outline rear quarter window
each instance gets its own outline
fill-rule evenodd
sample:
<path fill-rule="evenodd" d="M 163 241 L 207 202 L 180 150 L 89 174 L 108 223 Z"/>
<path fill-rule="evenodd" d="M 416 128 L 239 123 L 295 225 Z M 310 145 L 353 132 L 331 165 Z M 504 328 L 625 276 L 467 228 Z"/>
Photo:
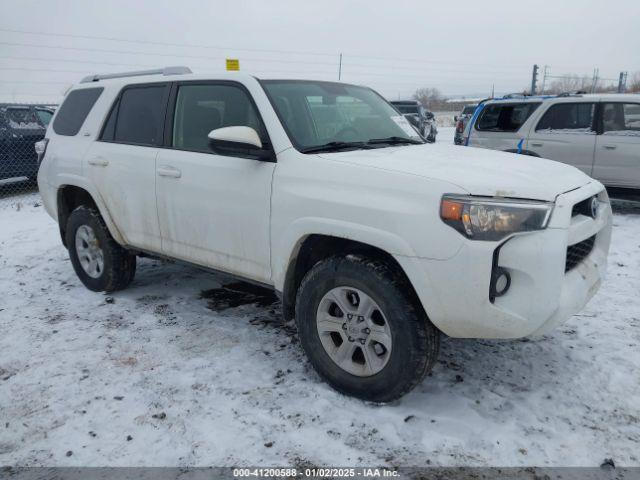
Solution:
<path fill-rule="evenodd" d="M 73 136 L 78 133 L 92 108 L 104 89 L 100 87 L 98 88 L 88 88 L 75 90 L 69 93 L 60 107 L 58 112 L 53 122 L 53 130 L 57 135 Z"/>
<path fill-rule="evenodd" d="M 540 103 L 520 103 L 516 104 L 492 104 L 485 106 L 476 124 L 476 130 L 482 131 L 503 132 L 515 132 L 522 126 L 535 110 L 539 107 Z"/>

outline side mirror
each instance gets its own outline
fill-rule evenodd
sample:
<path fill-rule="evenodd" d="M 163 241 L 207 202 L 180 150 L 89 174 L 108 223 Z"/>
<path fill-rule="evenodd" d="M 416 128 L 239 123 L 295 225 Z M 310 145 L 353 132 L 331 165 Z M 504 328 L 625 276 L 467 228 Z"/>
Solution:
<path fill-rule="evenodd" d="M 212 130 L 208 135 L 208 137 L 212 142 L 216 143 L 246 147 L 254 147 L 262 150 L 262 143 L 257 132 L 253 128 L 244 126 L 231 126 Z"/>
<path fill-rule="evenodd" d="M 458 121 L 458 117 L 456 114 L 454 117 L 454 122 L 457 122 Z"/>

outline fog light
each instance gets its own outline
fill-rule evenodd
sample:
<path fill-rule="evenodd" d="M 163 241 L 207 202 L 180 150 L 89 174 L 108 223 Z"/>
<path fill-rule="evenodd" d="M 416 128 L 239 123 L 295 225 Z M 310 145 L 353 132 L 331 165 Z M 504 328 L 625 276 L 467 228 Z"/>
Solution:
<path fill-rule="evenodd" d="M 491 284 L 491 301 L 495 298 L 503 295 L 509 290 L 511 282 L 510 274 L 507 270 L 500 267 L 495 268 Z"/>

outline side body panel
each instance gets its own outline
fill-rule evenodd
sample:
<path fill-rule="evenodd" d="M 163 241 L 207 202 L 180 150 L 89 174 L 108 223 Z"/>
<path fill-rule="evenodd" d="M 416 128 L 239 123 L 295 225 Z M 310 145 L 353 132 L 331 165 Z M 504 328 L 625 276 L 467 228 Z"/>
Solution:
<path fill-rule="evenodd" d="M 442 181 L 408 174 L 390 173 L 384 169 L 362 166 L 317 155 L 306 155 L 291 149 L 279 154 L 273 188 L 271 230 L 273 282 L 278 290 L 282 290 L 287 267 L 298 246 L 310 234 L 320 234 L 350 239 L 377 247 L 393 255 L 445 259 L 456 254 L 462 243 L 462 237 L 439 219 L 440 198 L 445 193 L 468 193 L 459 187 Z"/>

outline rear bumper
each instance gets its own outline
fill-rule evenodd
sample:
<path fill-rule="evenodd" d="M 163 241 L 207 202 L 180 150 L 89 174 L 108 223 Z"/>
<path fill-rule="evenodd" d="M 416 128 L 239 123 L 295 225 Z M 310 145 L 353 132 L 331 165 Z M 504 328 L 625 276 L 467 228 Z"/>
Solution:
<path fill-rule="evenodd" d="M 447 260 L 436 260 L 409 258 L 398 258 L 414 286 L 432 322 L 447 335 L 454 337 L 481 338 L 515 338 L 546 333 L 581 310 L 598 289 L 605 275 L 611 233 L 612 215 L 607 195 L 600 183 L 594 182 L 558 197 L 547 230 L 514 236 L 502 243 L 475 241 L 467 241 L 455 256 Z M 491 301 L 489 295 L 495 249 L 498 249 L 497 264 L 508 271 L 511 277 L 511 286 L 505 294 Z M 565 273 L 565 264 L 568 246 L 595 236 L 594 249 L 576 266 Z M 572 216 L 572 205 L 597 194 L 601 202 L 596 219 L 582 215 Z"/>
<path fill-rule="evenodd" d="M 41 196 L 45 210 L 54 220 L 58 221 L 57 210 L 57 189 L 46 181 L 43 177 L 43 175 L 39 172 L 37 180 L 38 180 L 38 186 L 39 192 Z"/>

